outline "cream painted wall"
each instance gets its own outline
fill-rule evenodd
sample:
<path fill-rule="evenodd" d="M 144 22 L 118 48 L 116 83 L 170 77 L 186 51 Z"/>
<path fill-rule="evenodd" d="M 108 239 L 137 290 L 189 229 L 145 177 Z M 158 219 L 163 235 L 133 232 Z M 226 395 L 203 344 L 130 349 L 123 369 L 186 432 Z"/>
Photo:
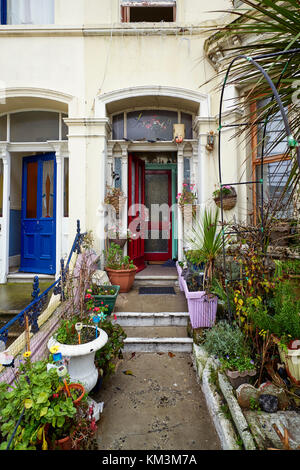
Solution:
<path fill-rule="evenodd" d="M 211 130 L 217 131 L 217 122 L 212 120 L 218 114 L 219 92 L 216 81 L 200 86 L 215 75 L 215 71 L 204 56 L 203 47 L 208 31 L 191 29 L 180 33 L 179 28 L 171 33 L 169 25 L 159 25 L 159 30 L 151 28 L 147 23 L 148 34 L 131 32 L 142 25 L 120 25 L 119 20 L 119 0 L 56 0 L 56 26 L 39 31 L 26 27 L 21 35 L 18 31 L 5 34 L 5 27 L 0 28 L 1 43 L 2 47 L 0 57 L 1 79 L 7 88 L 32 88 L 48 90 L 51 99 L 51 91 L 68 94 L 74 98 L 69 107 L 69 117 L 72 122 L 69 127 L 70 177 L 70 229 L 69 246 L 72 242 L 76 227 L 76 220 L 80 218 L 83 230 L 94 230 L 97 249 L 101 250 L 100 234 L 103 230 L 99 208 L 103 199 L 105 181 L 106 123 L 90 123 L 85 120 L 95 118 L 95 100 L 106 93 L 131 87 L 146 86 L 158 86 L 175 87 L 208 94 L 211 107 L 211 122 L 201 121 L 198 165 L 202 172 L 202 179 L 199 184 L 204 203 L 213 204 L 211 196 L 218 178 L 217 145 L 212 153 L 206 151 L 206 133 Z M 178 24 L 198 25 L 202 22 L 222 21 L 221 15 L 210 11 L 231 7 L 230 0 L 212 0 L 209 5 L 201 0 L 178 0 Z M 234 150 L 234 141 L 226 134 L 223 148 L 226 177 L 236 180 L 239 175 L 239 162 L 243 162 L 244 154 Z M 0 104 L 0 114 L 5 112 L 5 104 Z"/>

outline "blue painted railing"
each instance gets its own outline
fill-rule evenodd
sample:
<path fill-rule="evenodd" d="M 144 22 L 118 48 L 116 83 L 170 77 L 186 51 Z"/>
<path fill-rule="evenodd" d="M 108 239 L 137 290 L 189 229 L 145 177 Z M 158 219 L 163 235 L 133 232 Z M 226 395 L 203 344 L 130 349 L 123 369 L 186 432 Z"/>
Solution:
<path fill-rule="evenodd" d="M 80 222 L 78 219 L 77 224 L 77 231 L 69 256 L 65 266 L 63 258 L 61 261 L 61 275 L 53 284 L 40 294 L 39 283 L 39 277 L 35 276 L 33 284 L 33 291 L 31 295 L 33 299 L 31 303 L 27 306 L 17 315 L 4 326 L 0 330 L 0 340 L 7 344 L 9 330 L 18 322 L 20 326 L 24 326 L 25 322 L 25 314 L 28 318 L 28 322 L 31 327 L 31 332 L 35 333 L 39 331 L 38 322 L 39 315 L 41 314 L 48 300 L 48 293 L 53 289 L 53 294 L 60 294 L 62 301 L 64 298 L 64 287 L 66 276 L 68 270 L 72 255 L 75 251 L 78 255 L 81 251 L 81 245 L 84 235 L 80 233 Z"/>

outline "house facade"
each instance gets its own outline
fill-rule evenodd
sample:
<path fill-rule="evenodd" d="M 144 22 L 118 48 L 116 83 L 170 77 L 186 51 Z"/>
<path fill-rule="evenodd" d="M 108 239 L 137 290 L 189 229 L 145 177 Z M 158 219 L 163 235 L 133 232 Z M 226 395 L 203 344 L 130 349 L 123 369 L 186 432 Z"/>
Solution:
<path fill-rule="evenodd" d="M 149 209 L 152 204 L 173 209 L 150 226 L 151 214 L 143 217 L 145 238 L 126 245 L 124 249 L 142 267 L 147 260 L 164 261 L 171 258 L 182 258 L 189 228 L 177 204 L 177 196 L 185 185 L 192 185 L 199 206 L 215 206 L 211 195 L 218 187 L 217 127 L 220 96 L 215 68 L 204 52 L 204 44 L 214 27 L 223 23 L 226 17 L 219 11 L 232 7 L 230 0 L 214 0 L 208 5 L 197 0 L 134 0 L 1 0 L 0 54 L 0 282 L 5 283 L 11 270 L 59 276 L 60 261 L 69 251 L 76 233 L 76 221 L 80 220 L 82 231 L 92 231 L 96 252 L 103 253 L 108 227 L 116 222 L 126 231 L 141 215 L 140 204 Z M 249 178 L 246 160 L 249 149 L 241 144 L 235 130 L 228 127 L 222 138 L 222 161 L 223 181 L 234 182 Z M 105 194 L 112 187 L 121 189 L 127 202 L 120 209 L 119 221 L 110 220 L 110 209 L 104 204 Z M 246 217 L 249 203 L 246 187 L 240 185 L 236 207 L 226 213 L 226 218 L 240 220 Z M 239 111 L 231 108 L 239 93 L 237 88 L 227 87 L 222 116 L 227 124 L 237 121 Z"/>

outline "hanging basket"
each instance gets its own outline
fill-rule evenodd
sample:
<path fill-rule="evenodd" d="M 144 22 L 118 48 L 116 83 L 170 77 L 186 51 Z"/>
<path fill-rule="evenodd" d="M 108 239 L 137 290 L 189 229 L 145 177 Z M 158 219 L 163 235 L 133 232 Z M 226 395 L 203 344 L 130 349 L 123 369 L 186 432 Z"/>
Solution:
<path fill-rule="evenodd" d="M 180 207 L 183 215 L 184 221 L 190 223 L 196 216 L 197 205 L 195 204 L 181 204 Z"/>
<path fill-rule="evenodd" d="M 231 193 L 232 194 L 224 195 L 223 195 L 222 199 L 223 205 L 223 209 L 225 210 L 229 210 L 233 209 L 236 205 L 237 200 L 237 196 L 236 192 L 234 188 L 232 188 Z M 214 198 L 215 203 L 220 209 L 221 207 L 221 198 L 222 197 L 218 196 Z"/>

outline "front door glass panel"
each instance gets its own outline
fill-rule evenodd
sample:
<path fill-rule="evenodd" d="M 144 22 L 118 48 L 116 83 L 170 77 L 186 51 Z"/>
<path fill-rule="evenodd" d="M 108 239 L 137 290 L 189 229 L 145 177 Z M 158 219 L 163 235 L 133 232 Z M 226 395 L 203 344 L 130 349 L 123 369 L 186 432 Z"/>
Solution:
<path fill-rule="evenodd" d="M 38 162 L 36 161 L 34 162 L 28 162 L 27 167 L 27 183 L 26 206 L 26 219 L 37 219 L 37 204 L 38 182 Z"/>

